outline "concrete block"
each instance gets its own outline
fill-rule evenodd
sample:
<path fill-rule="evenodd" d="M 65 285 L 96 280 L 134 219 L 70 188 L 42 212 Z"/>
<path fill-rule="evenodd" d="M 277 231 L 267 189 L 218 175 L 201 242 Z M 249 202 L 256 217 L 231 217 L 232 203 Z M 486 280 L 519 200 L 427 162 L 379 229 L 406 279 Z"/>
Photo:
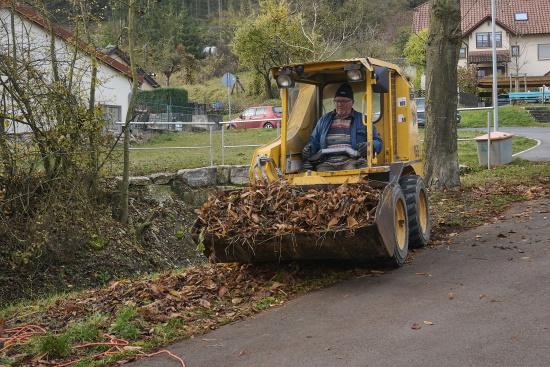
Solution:
<path fill-rule="evenodd" d="M 217 170 L 215 166 L 207 167 L 192 169 L 185 169 L 177 171 L 177 178 L 187 185 L 191 187 L 196 187 L 215 186 L 217 182 Z"/>
<path fill-rule="evenodd" d="M 230 179 L 230 183 L 236 185 L 245 185 L 250 183 L 249 176 L 249 172 L 250 166 L 246 165 L 242 165 L 238 166 L 234 165 L 236 166 L 231 166 Z"/>
<path fill-rule="evenodd" d="M 217 166 L 217 184 L 220 185 L 226 185 L 230 183 L 230 176 L 231 170 L 233 166 L 227 165 L 221 165 Z"/>

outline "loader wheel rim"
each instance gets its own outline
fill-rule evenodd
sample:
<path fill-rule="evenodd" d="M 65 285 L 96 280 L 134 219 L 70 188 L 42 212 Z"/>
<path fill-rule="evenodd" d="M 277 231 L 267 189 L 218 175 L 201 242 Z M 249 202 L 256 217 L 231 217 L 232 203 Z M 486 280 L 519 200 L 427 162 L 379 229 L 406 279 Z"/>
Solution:
<path fill-rule="evenodd" d="M 399 199 L 396 204 L 395 211 L 394 216 L 395 214 L 395 230 L 397 245 L 400 250 L 404 251 L 407 245 L 407 233 L 408 229 L 407 224 L 406 207 L 403 199 Z"/>

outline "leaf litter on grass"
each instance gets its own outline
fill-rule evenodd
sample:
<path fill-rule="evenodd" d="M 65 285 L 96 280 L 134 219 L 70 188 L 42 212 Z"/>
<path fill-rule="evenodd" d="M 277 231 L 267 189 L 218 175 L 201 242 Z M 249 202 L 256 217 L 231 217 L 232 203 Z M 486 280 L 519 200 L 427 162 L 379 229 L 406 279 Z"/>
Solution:
<path fill-rule="evenodd" d="M 167 272 L 157 277 L 151 276 L 133 280 L 127 279 L 111 282 L 108 287 L 63 297 L 48 306 L 40 306 L 40 302 L 27 307 L 21 307 L 10 314 L 0 315 L 0 343 L 4 349 L 0 352 L 0 363 L 23 361 L 18 365 L 35 366 L 56 365 L 67 360 L 51 358 L 46 365 L 43 357 L 30 355 L 20 344 L 6 348 L 7 331 L 18 325 L 35 325 L 49 332 L 62 333 L 71 324 L 98 314 L 106 315 L 103 331 L 107 332 L 119 310 L 125 307 L 133 307 L 136 311 L 135 320 L 129 320 L 139 324 L 139 335 L 134 344 L 143 345 L 157 338 L 162 339 L 160 325 L 177 324 L 180 332 L 176 338 L 192 337 L 229 322 L 243 318 L 265 308 L 266 301 L 277 304 L 297 294 L 303 289 L 315 288 L 315 284 L 322 286 L 341 279 L 365 276 L 380 276 L 383 272 L 350 265 L 317 263 L 282 263 L 258 265 L 248 264 L 223 264 L 201 265 L 189 268 L 179 274 Z M 550 196 L 549 177 L 541 177 L 539 182 L 531 184 L 503 185 L 496 182 L 484 186 L 448 191 L 442 200 L 459 203 L 460 208 L 453 213 L 436 213 L 434 217 L 450 218 L 468 213 L 480 222 L 493 220 L 505 206 L 501 206 L 496 211 L 488 203 L 496 197 L 511 196 L 525 200 Z M 434 244 L 450 230 L 457 230 L 441 225 L 433 227 L 432 236 Z M 80 349 L 72 356 L 81 358 L 85 351 Z M 253 214 L 240 213 L 244 215 L 254 223 Z M 473 202 L 478 204 L 472 212 L 470 208 Z M 464 202 L 464 196 L 472 197 L 469 202 Z M 277 205 L 275 201 L 268 205 Z"/>
<path fill-rule="evenodd" d="M 227 264 L 197 265 L 177 274 L 168 272 L 156 277 L 145 277 L 135 280 L 126 279 L 113 282 L 106 288 L 88 291 L 58 299 L 51 305 L 42 309 L 34 306 L 32 312 L 3 315 L 2 325 L 7 325 L 1 330 L 0 343 L 8 337 L 6 330 L 17 325 L 36 325 L 42 329 L 61 334 L 72 324 L 99 314 L 104 315 L 103 332 L 111 337 L 120 337 L 113 334 L 112 324 L 121 310 L 130 307 L 136 310 L 134 318 L 125 321 L 136 323 L 139 327 L 139 335 L 133 343 L 140 345 L 163 337 L 158 325 L 178 324 L 179 339 L 200 334 L 229 322 L 241 319 L 265 308 L 265 304 L 278 305 L 296 294 L 301 289 L 309 289 L 317 286 L 316 280 L 334 277 L 331 282 L 347 277 L 360 276 L 380 276 L 380 271 L 371 271 L 361 267 L 351 268 L 334 264 L 311 263 L 267 264 L 260 265 L 231 263 Z M 13 345 L 0 352 L 0 359 L 16 357 L 25 360 L 26 366 L 40 366 L 44 359 L 31 360 L 33 356 L 22 352 L 23 345 Z M 87 351 L 75 344 L 71 359 L 85 358 Z M 67 358 L 51 357 L 53 365 L 67 362 Z"/>

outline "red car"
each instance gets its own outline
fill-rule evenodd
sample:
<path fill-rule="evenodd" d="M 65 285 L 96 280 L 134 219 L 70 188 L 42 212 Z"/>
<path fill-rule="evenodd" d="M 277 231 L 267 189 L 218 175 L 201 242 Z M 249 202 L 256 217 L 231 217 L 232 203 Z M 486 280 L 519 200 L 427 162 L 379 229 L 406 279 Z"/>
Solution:
<path fill-rule="evenodd" d="M 227 125 L 227 129 L 242 129 L 263 128 L 267 128 L 271 129 L 280 126 L 280 119 L 282 115 L 282 106 L 259 106 L 257 107 L 252 107 L 245 110 L 238 118 L 231 120 L 231 123 Z"/>

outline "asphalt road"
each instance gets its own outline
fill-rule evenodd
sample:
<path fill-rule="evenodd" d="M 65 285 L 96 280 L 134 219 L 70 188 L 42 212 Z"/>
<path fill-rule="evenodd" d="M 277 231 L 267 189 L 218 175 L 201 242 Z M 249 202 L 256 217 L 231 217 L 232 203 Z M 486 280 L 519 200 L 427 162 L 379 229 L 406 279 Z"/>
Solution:
<path fill-rule="evenodd" d="M 548 366 L 550 339 L 550 230 L 550 199 L 516 205 L 501 221 L 456 236 L 455 244 L 429 248 L 416 255 L 411 263 L 376 278 L 366 277 L 338 284 L 323 290 L 302 296 L 280 307 L 274 308 L 243 321 L 228 325 L 197 338 L 172 345 L 169 350 L 184 360 L 187 367 L 291 367 L 332 366 L 336 367 L 395 366 L 511 366 Z M 133 362 L 131 366 L 168 367 L 182 365 L 165 354 Z"/>
<path fill-rule="evenodd" d="M 416 254 L 413 261 L 400 268 L 377 277 L 366 277 L 337 284 L 323 290 L 302 296 L 288 303 L 198 337 L 172 345 L 167 349 L 184 360 L 187 367 L 288 367 L 332 366 L 336 367 L 433 366 L 491 366 L 508 367 L 549 365 L 550 329 L 550 233 L 550 198 L 517 204 L 496 222 L 456 235 L 453 244 L 427 248 Z M 128 363 L 134 367 L 169 367 L 182 365 L 165 354 Z M 550 129 L 542 128 L 535 133 L 538 140 L 548 141 Z M 531 159 L 538 160 L 540 154 L 533 148 Z M 514 128 L 513 134 L 523 135 Z"/>
<path fill-rule="evenodd" d="M 523 136 L 537 140 L 538 144 L 537 146 L 524 152 L 513 155 L 521 158 L 534 161 L 546 161 L 550 160 L 550 128 L 546 127 L 540 127 L 538 128 L 500 128 L 499 131 L 501 131 Z"/>

